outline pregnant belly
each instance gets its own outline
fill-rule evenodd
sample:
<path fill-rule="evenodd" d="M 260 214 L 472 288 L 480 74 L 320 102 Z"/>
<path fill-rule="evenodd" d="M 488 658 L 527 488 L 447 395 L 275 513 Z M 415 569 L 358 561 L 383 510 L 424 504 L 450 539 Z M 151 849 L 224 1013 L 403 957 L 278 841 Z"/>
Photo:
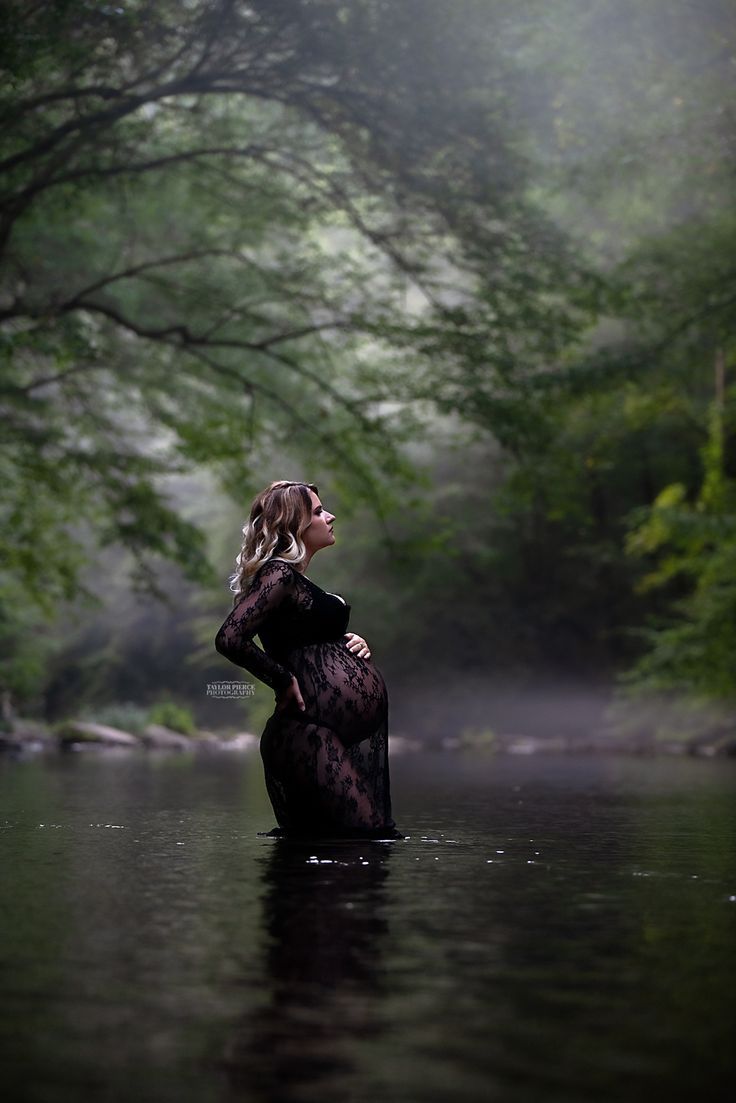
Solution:
<path fill-rule="evenodd" d="M 306 717 L 333 730 L 345 746 L 369 738 L 386 721 L 388 704 L 386 687 L 381 673 L 370 660 L 360 659 L 350 651 L 342 640 L 309 645 L 295 650 L 289 655 L 288 664 L 297 677 L 305 704 Z"/>

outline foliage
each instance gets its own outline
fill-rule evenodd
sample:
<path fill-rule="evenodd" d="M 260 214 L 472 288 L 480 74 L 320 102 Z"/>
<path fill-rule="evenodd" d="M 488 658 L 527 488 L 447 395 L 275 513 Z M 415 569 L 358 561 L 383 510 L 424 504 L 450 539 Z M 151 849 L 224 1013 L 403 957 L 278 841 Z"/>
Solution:
<path fill-rule="evenodd" d="M 62 649 L 63 641 L 49 631 L 47 619 L 41 612 L 27 607 L 20 594 L 0 576 L 0 686 L 2 690 L 2 707 L 0 715 L 4 728 L 11 727 L 14 719 L 14 702 L 22 699 L 30 710 L 39 710 L 50 659 Z"/>
<path fill-rule="evenodd" d="M 467 727 L 462 729 L 457 739 L 457 745 L 463 749 L 478 751 L 498 751 L 498 734 L 491 729 L 485 728 L 479 728 Z"/>
<path fill-rule="evenodd" d="M 83 709 L 80 714 L 80 718 L 111 727 L 136 735 L 141 735 L 150 720 L 148 710 L 132 702 L 112 702 Z"/>
<path fill-rule="evenodd" d="M 17 441 L 35 433 L 36 479 L 43 485 L 58 473 L 73 513 L 94 502 L 94 528 L 136 551 L 177 559 L 199 581 L 206 577 L 201 541 L 165 507 L 155 476 L 193 462 L 215 462 L 228 486 L 247 487 L 251 452 L 285 433 L 298 439 L 304 459 L 332 467 L 345 494 L 360 494 L 380 509 L 389 496 L 380 476 L 410 476 L 394 444 L 413 423 L 406 401 L 436 384 L 434 370 L 420 387 L 408 373 L 417 352 L 426 360 L 488 362 L 491 319 L 499 373 L 511 370 L 510 334 L 531 330 L 536 295 L 557 276 L 561 239 L 528 207 L 514 184 L 524 167 L 505 131 L 504 96 L 484 75 L 493 54 L 497 80 L 508 67 L 493 42 L 484 6 L 465 0 L 449 21 L 442 4 L 407 4 L 398 12 L 368 1 L 343 10 L 330 3 L 127 4 L 117 7 L 55 3 L 10 7 L 6 47 L 11 77 L 3 104 L 5 191 L 0 219 L 5 272 L 3 323 L 8 357 L 5 393 Z M 482 239 L 503 260 L 489 277 Z M 476 43 L 462 24 L 489 27 Z M 438 65 L 453 77 L 446 88 L 434 79 Z M 404 296 L 412 288 L 418 304 L 407 316 Z M 357 352 L 367 334 L 376 348 Z M 410 30 L 414 65 L 406 64 Z M 546 304 L 534 340 L 541 341 Z"/>
<path fill-rule="evenodd" d="M 651 557 L 653 566 L 640 582 L 643 589 L 667 587 L 684 580 L 687 587 L 685 594 L 674 599 L 664 621 L 641 631 L 649 649 L 622 680 L 635 691 L 676 688 L 702 698 L 731 698 L 736 702 L 736 685 L 734 681 L 734 655 L 736 651 L 736 479 L 724 475 L 723 452 L 725 425 L 735 420 L 734 388 L 727 408 L 718 400 L 711 405 L 708 438 L 702 449 L 703 481 L 697 498 L 689 503 L 683 484 L 672 484 L 663 490 L 649 509 L 640 511 L 638 521 L 629 534 L 627 545 L 630 554 Z"/>
<path fill-rule="evenodd" d="M 148 714 L 149 723 L 158 724 L 189 736 L 195 736 L 197 732 L 197 727 L 190 709 L 170 700 L 162 700 L 151 707 Z"/>
<path fill-rule="evenodd" d="M 733 49 L 736 33 L 732 10 L 715 0 L 696 10 L 690 4 L 618 5 L 563 0 L 547 7 L 533 34 L 521 43 L 521 64 L 539 80 L 529 83 L 529 107 L 538 120 L 523 136 L 538 164 L 534 193 L 604 277 L 606 290 L 595 326 L 544 371 L 533 373 L 527 382 L 540 414 L 536 438 L 527 440 L 494 503 L 506 522 L 496 554 L 512 592 L 511 602 L 529 622 L 529 635 L 553 650 L 560 641 L 560 669 L 587 654 L 637 660 L 629 683 L 686 688 L 721 698 L 734 696 L 731 506 L 725 505 L 736 473 L 736 433 L 729 405 L 717 414 L 712 403 L 714 362 L 720 363 L 722 393 L 734 368 L 733 304 L 736 299 L 736 221 L 733 216 Z M 663 540 L 656 570 L 642 583 L 642 563 L 629 550 L 643 540 Z M 627 539 L 631 524 L 643 524 L 632 541 Z"/>
<path fill-rule="evenodd" d="M 452 411 L 469 398 L 510 447 L 534 429 L 535 412 L 513 388 L 514 365 L 566 340 L 576 323 L 559 290 L 566 270 L 572 283 L 582 278 L 563 238 L 524 195 L 525 158 L 517 149 L 513 67 L 503 40 L 507 25 L 502 1 L 387 5 L 369 0 L 342 7 L 327 0 L 122 3 L 116 6 L 46 0 L 4 5 L 0 229 L 0 394 L 8 428 L 0 507 L 7 544 L 5 581 L 31 603 L 72 598 L 91 543 L 122 545 L 133 558 L 133 586 L 158 596 L 157 567 L 174 560 L 193 583 L 215 584 L 204 536 L 167 499 L 167 478 L 210 463 L 224 486 L 242 502 L 256 490 L 254 470 L 297 456 L 303 471 L 329 473 L 338 500 L 369 504 L 396 556 L 412 553 L 396 545 L 386 519 L 416 475 L 403 446 L 419 428 L 424 403 Z"/>
<path fill-rule="evenodd" d="M 0 456 L 6 687 L 30 693 L 35 676 L 22 643 L 22 609 L 32 601 L 49 617 L 82 588 L 92 546 L 123 547 L 133 563 L 134 585 L 156 594 L 159 567 L 177 563 L 190 587 L 214 586 L 210 549 L 230 543 L 230 532 L 207 536 L 170 488 L 205 464 L 241 507 L 266 478 L 301 473 L 328 487 L 332 506 L 351 527 L 351 579 L 360 583 L 366 617 L 402 671 L 539 667 L 588 673 L 636 662 L 631 681 L 691 685 L 713 695 L 732 694 L 732 494 L 736 457 L 731 391 L 736 228 L 732 205 L 734 9 L 723 1 L 574 0 L 357 2 L 240 0 L 122 0 L 118 6 L 45 1 L 4 5 L 0 221 L 0 389 L 10 445 Z M 722 357 L 721 413 L 713 408 L 713 365 Z M 170 625 L 183 649 L 179 617 Z M 198 621 L 210 616 L 205 592 Z"/>

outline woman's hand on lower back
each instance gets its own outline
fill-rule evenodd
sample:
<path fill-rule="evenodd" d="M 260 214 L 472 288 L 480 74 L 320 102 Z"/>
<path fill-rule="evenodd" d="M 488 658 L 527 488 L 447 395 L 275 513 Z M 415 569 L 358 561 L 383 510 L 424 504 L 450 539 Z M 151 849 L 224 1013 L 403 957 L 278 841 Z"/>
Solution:
<path fill-rule="evenodd" d="M 305 711 L 305 706 L 297 679 L 294 675 L 290 684 L 276 696 L 276 711 L 279 712 L 288 707 L 292 701 L 296 704 L 300 711 Z"/>
<path fill-rule="evenodd" d="M 370 650 L 365 640 L 361 637 L 354 633 L 346 633 L 345 636 L 346 645 L 350 651 L 364 659 L 369 659 L 371 654 Z"/>

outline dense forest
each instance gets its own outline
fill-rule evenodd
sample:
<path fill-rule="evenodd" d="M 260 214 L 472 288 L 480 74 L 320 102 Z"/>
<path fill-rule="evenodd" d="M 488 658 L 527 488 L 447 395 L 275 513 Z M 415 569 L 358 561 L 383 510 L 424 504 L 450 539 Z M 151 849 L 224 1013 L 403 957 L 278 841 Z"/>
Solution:
<path fill-rule="evenodd" d="M 232 598 L 226 586 L 250 500 L 272 478 L 308 478 L 336 516 L 337 547 L 321 558 L 314 575 L 351 596 L 355 622 L 395 686 L 442 693 L 449 703 L 498 680 L 522 692 L 542 679 L 616 686 L 621 697 L 715 704 L 732 717 L 736 694 L 736 391 L 734 384 L 736 12 L 726 0 L 518 0 L 352 0 L 119 0 L 118 4 L 42 0 L 2 5 L 0 175 L 1 530 L 0 657 L 4 723 L 21 714 L 48 718 L 172 700 L 213 726 L 224 716 L 204 697 L 207 680 L 228 675 L 211 642 Z M 254 726 L 271 707 L 270 693 L 231 705 Z"/>

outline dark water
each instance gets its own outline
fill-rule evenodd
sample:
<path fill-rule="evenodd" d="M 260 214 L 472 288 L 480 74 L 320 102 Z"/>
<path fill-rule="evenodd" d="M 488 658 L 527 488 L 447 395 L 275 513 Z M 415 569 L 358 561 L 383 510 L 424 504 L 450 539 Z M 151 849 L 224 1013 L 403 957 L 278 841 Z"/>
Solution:
<path fill-rule="evenodd" d="M 3 1099 L 35 1101 L 381 1101 L 712 1100 L 730 1097 L 734 1074 L 736 923 L 736 764 L 730 762 L 601 758 L 489 758 L 436 753 L 392 759 L 395 816 L 410 840 L 394 843 L 291 845 L 255 834 L 273 826 L 257 755 L 193 760 L 178 755 L 87 753 L 0 765 L 0 844 L 2 848 L 0 1052 Z"/>

